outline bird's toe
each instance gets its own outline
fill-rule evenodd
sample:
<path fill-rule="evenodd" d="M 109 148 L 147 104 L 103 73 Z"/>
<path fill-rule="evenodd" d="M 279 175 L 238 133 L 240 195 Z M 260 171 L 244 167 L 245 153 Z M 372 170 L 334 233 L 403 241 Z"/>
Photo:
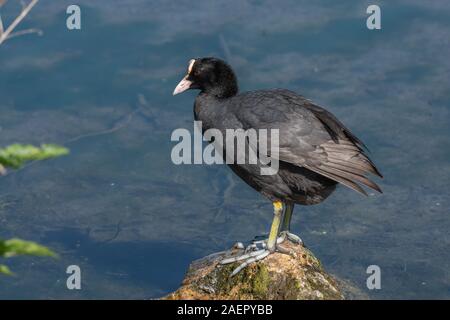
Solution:
<path fill-rule="evenodd" d="M 299 245 L 303 245 L 303 241 L 299 236 L 292 233 L 288 231 L 282 231 L 280 234 L 279 238 L 277 239 L 277 243 L 280 244 L 284 242 L 286 240 L 288 240 L 294 243 Z"/>

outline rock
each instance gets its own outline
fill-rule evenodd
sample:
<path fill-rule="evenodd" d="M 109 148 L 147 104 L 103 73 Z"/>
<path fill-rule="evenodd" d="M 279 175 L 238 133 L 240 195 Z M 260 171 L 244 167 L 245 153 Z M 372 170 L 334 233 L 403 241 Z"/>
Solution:
<path fill-rule="evenodd" d="M 195 261 L 190 266 L 180 288 L 161 299 L 177 300 L 188 299 L 199 299 L 203 300 L 218 299 L 337 299 L 344 299 L 344 291 L 352 292 L 352 297 L 361 296 L 348 284 L 340 285 L 337 280 L 325 272 L 318 259 L 306 247 L 285 242 L 282 246 L 290 250 L 292 255 L 276 253 L 270 255 L 261 261 L 251 264 L 235 276 L 230 277 L 231 272 L 240 264 L 238 262 L 227 265 L 220 265 L 219 261 L 226 257 L 238 254 L 239 249 L 232 249 L 227 251 L 215 253 Z"/>

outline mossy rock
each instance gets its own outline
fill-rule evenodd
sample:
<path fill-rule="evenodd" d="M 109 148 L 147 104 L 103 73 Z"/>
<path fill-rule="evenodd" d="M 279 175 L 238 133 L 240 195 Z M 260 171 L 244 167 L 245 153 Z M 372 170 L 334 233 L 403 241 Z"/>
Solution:
<path fill-rule="evenodd" d="M 230 278 L 231 272 L 240 264 L 219 265 L 220 260 L 238 253 L 237 249 L 216 253 L 195 261 L 190 266 L 180 288 L 162 299 L 202 299 L 253 299 L 257 300 L 272 299 L 306 300 L 339 299 L 344 299 L 344 293 L 338 281 L 324 270 L 319 260 L 305 247 L 289 243 L 283 243 L 283 247 L 288 248 L 291 254 L 274 253 L 261 261 L 251 264 L 236 275 Z"/>

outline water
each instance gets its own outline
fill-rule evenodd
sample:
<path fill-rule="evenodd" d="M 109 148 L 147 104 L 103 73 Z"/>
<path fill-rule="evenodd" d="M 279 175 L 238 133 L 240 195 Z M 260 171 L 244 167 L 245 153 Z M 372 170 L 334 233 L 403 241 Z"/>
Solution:
<path fill-rule="evenodd" d="M 450 50 L 450 6 L 447 1 L 378 1 L 382 8 L 382 31 L 368 31 L 365 26 L 367 2 L 303 1 L 150 1 L 78 1 L 82 9 L 82 31 L 68 31 L 65 27 L 65 9 L 71 2 L 41 0 L 19 28 L 39 27 L 44 31 L 44 36 L 28 35 L 6 42 L 0 49 L 0 144 L 49 142 L 64 144 L 72 150 L 70 156 L 34 164 L 0 179 L 0 238 L 20 237 L 47 245 L 60 254 L 60 260 L 28 257 L 3 260 L 17 273 L 16 277 L 0 277 L 0 298 L 153 298 L 162 296 L 177 288 L 190 261 L 267 231 L 272 217 L 271 204 L 239 180 L 224 166 L 175 166 L 170 162 L 171 132 L 180 126 L 192 130 L 192 106 L 195 92 L 172 97 L 171 92 L 182 76 L 189 58 L 212 55 L 227 59 L 237 72 L 242 90 L 275 87 L 284 87 L 300 92 L 333 112 L 370 147 L 373 159 L 386 177 L 380 183 L 385 193 L 364 198 L 342 186 L 322 205 L 296 208 L 292 227 L 320 259 L 328 271 L 352 283 L 371 298 L 450 298 L 449 208 L 450 162 L 450 96 L 449 92 Z M 82 291 L 66 290 L 66 266 L 78 264 L 82 271 Z M 382 272 L 382 290 L 369 291 L 366 287 L 366 267 L 379 264 Z M 13 16 L 15 7 L 11 1 L 2 11 L 7 23 Z"/>

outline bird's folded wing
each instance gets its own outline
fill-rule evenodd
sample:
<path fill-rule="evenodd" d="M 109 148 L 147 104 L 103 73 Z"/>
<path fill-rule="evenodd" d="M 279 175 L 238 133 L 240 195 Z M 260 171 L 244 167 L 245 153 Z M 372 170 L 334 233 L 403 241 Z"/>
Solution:
<path fill-rule="evenodd" d="M 306 168 L 321 175 L 338 182 L 362 194 L 367 195 L 359 183 L 380 192 L 382 192 L 378 185 L 369 179 L 366 175 L 371 174 L 382 177 L 380 173 L 364 151 L 364 144 L 330 113 L 322 108 L 312 104 L 308 101 L 303 100 L 303 105 L 298 108 L 292 108 L 293 104 L 290 100 L 290 105 L 278 120 L 271 114 L 259 113 L 257 109 L 249 110 L 248 114 L 240 113 L 246 117 L 240 119 L 244 129 L 279 129 L 279 152 L 277 158 L 282 161 Z M 268 145 L 272 145 L 270 134 L 267 138 Z M 252 149 L 257 152 L 259 146 L 251 145 Z"/>
<path fill-rule="evenodd" d="M 367 195 L 363 188 L 358 184 L 360 183 L 379 192 L 382 192 L 378 185 L 369 179 L 366 175 L 373 174 L 381 177 L 381 175 L 364 152 L 348 140 L 339 139 L 337 142 L 330 140 L 317 146 L 314 146 L 314 150 L 301 151 L 297 148 L 293 148 L 288 146 L 280 146 L 278 158 L 279 160 L 303 167 L 340 183 L 362 194 Z"/>
<path fill-rule="evenodd" d="M 358 183 L 360 183 L 381 193 L 382 192 L 378 185 L 369 179 L 366 175 L 369 174 L 380 175 L 371 161 L 361 150 L 348 140 L 339 139 L 337 142 L 331 141 L 318 146 L 315 152 L 310 153 L 304 167 L 338 182 L 360 193 L 367 195 Z"/>

